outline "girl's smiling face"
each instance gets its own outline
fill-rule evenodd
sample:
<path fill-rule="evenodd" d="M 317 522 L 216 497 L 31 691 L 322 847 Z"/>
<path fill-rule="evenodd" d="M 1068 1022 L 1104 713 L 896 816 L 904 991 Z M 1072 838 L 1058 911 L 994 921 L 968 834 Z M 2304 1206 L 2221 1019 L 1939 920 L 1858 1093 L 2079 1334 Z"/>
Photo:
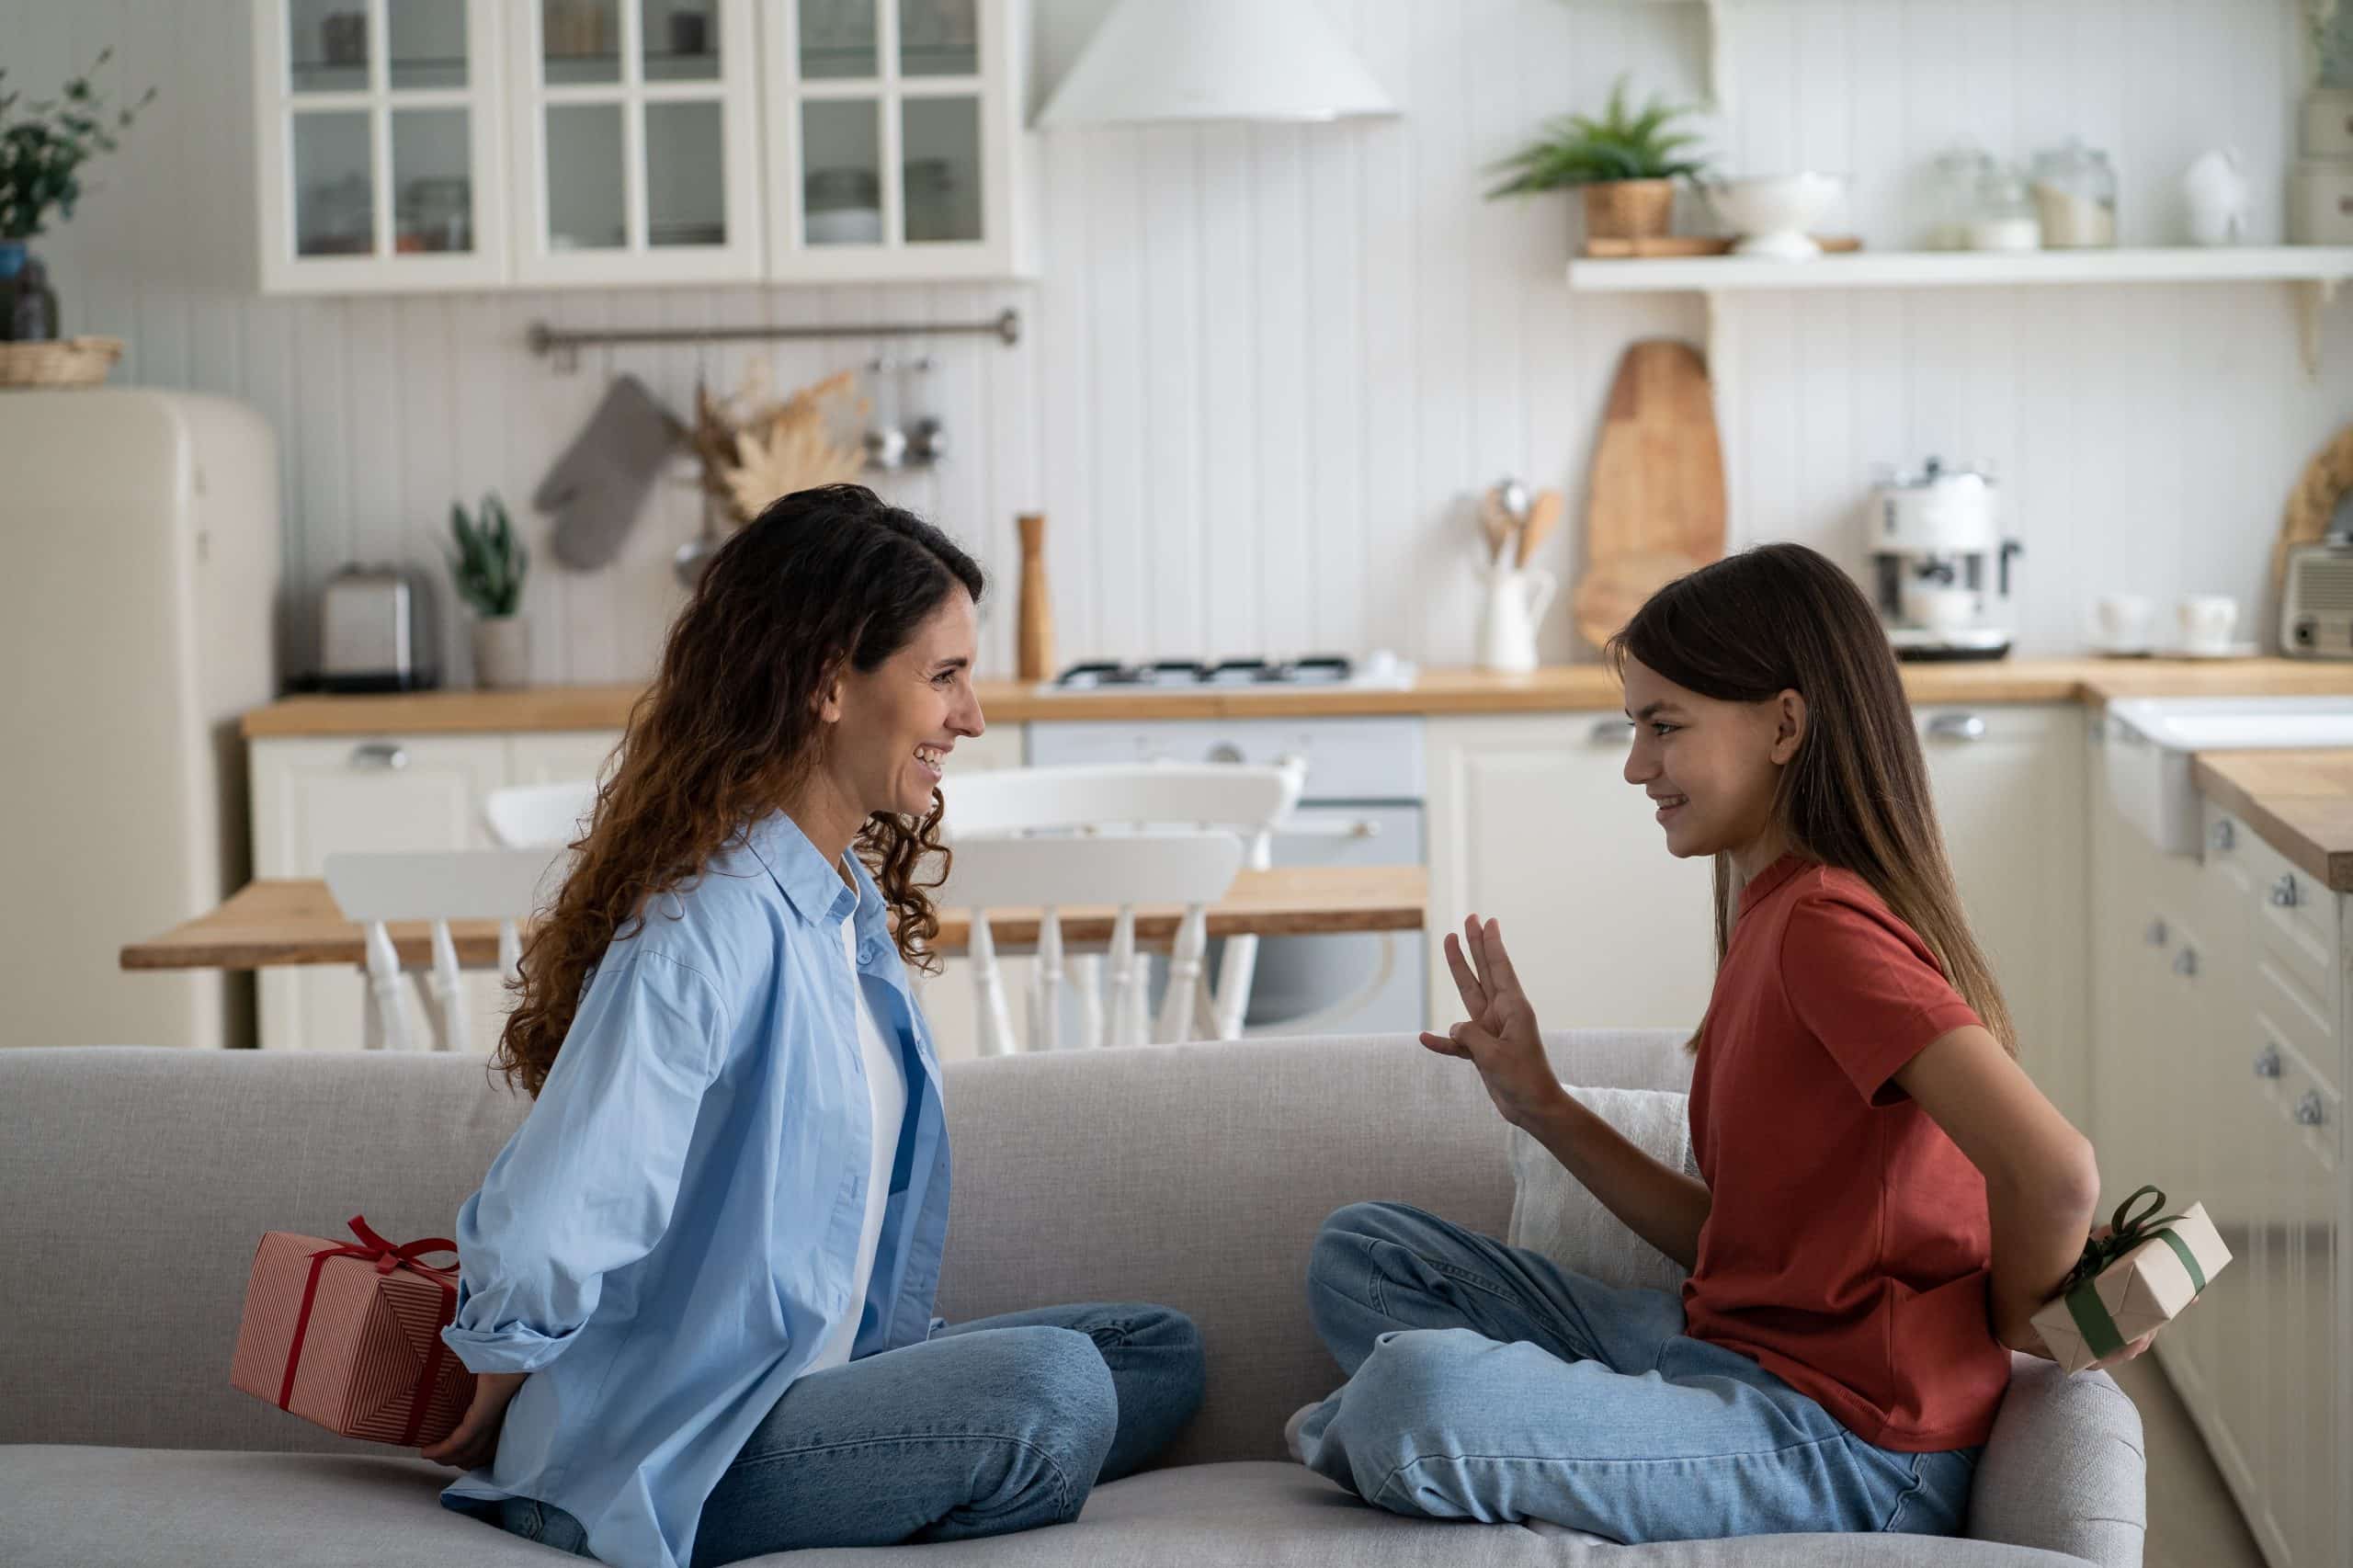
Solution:
<path fill-rule="evenodd" d="M 1805 699 L 1793 689 L 1757 704 L 1709 699 L 1673 683 L 1629 654 L 1623 668 L 1624 707 L 1635 732 L 1623 776 L 1652 798 L 1671 854 L 1682 858 L 1732 853 L 1745 876 L 1763 869 L 1785 848 L 1772 812 L 1780 769 L 1796 755 L 1804 735 Z"/>

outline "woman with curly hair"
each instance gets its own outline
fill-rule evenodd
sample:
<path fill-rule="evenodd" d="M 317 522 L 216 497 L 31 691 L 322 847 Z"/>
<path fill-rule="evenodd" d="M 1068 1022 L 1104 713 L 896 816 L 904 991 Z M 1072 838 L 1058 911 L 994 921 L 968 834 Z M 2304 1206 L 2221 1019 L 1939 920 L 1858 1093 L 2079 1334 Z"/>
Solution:
<path fill-rule="evenodd" d="M 638 703 L 563 891 L 524 949 L 520 994 L 494 1062 L 535 1104 L 458 1215 L 460 1301 L 443 1339 L 478 1378 L 460 1427 L 423 1457 L 467 1470 L 442 1500 L 530 1539 L 628 1568 L 686 1568 L 799 1548 L 971 1539 L 1074 1519 L 1094 1483 L 1139 1469 L 1190 1418 L 1202 1394 L 1200 1342 L 1182 1313 L 1148 1305 L 1063 1306 L 947 1327 L 931 1315 L 949 1209 L 949 1161 L 937 1056 L 905 966 L 931 967 L 945 758 L 984 723 L 971 681 L 982 571 L 942 533 L 860 487 L 839 485 L 784 496 L 719 551 L 669 635 L 656 680 Z"/>

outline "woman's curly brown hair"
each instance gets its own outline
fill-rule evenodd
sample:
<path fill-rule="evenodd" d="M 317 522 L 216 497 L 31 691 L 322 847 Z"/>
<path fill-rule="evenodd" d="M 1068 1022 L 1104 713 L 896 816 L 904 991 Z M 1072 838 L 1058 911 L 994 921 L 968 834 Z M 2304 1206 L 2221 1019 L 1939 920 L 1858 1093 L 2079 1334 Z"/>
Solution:
<path fill-rule="evenodd" d="M 507 1020 L 491 1066 L 536 1098 L 555 1060 L 589 980 L 609 945 L 641 929 L 652 899 L 694 882 L 709 860 L 790 798 L 817 757 L 820 695 L 846 665 L 867 673 L 898 652 L 960 585 L 977 603 L 985 586 L 982 568 L 940 531 L 862 487 L 844 483 L 782 496 L 714 553 L 691 598 L 669 631 L 656 678 L 633 707 L 620 748 L 599 783 L 593 813 L 562 891 L 522 949 L 517 1006 Z M 946 879 L 947 852 L 938 838 L 943 805 L 938 792 L 921 820 L 887 812 L 870 816 L 853 846 L 885 895 L 902 959 L 930 971 L 938 919 L 927 892 Z M 925 881 L 917 873 L 936 858 L 938 869 Z"/>

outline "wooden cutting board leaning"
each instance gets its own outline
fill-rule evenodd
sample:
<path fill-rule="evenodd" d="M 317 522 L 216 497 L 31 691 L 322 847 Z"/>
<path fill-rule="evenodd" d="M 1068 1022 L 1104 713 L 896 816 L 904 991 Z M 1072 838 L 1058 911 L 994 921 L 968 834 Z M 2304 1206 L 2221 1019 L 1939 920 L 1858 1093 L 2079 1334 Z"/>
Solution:
<path fill-rule="evenodd" d="M 1607 405 L 1593 466 L 1586 519 L 1585 566 L 1573 597 L 1573 612 L 1580 634 L 1597 649 L 1659 585 L 1723 555 L 1726 509 L 1722 459 L 1705 361 L 1691 345 L 1654 338 L 1631 345 L 1621 358 Z"/>

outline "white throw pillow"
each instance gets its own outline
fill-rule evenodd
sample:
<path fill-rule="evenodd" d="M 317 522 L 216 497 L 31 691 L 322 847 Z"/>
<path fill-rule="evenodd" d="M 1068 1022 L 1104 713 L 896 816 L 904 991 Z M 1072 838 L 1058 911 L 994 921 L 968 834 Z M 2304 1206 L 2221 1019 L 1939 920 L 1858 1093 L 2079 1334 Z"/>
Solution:
<path fill-rule="evenodd" d="M 1531 1135 L 1515 1127 L 1507 1131 L 1516 1192 L 1506 1240 L 1512 1245 L 1535 1250 L 1562 1267 L 1609 1286 L 1677 1291 L 1686 1275 L 1680 1267 L 1628 1229 Z M 1688 1096 L 1675 1091 L 1565 1086 L 1570 1094 L 1650 1155 L 1697 1178 L 1699 1173 L 1689 1142 Z"/>

